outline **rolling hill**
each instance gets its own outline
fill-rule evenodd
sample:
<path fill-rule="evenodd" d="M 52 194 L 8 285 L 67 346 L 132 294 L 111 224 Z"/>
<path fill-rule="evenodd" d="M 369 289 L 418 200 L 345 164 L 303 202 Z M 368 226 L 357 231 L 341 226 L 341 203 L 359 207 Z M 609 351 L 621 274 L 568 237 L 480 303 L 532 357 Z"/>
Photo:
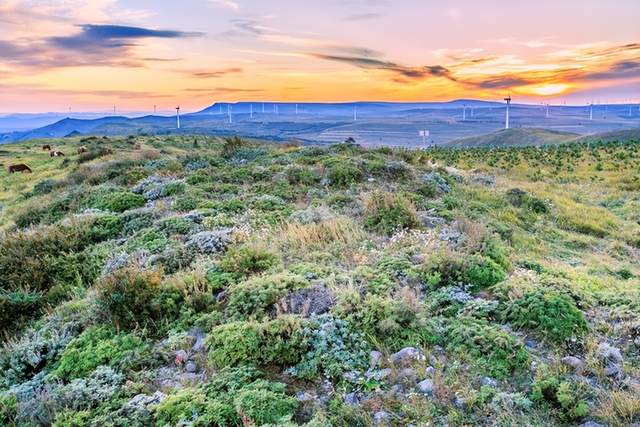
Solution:
<path fill-rule="evenodd" d="M 447 143 L 446 146 L 459 148 L 464 147 L 503 147 L 507 146 L 511 147 L 520 146 L 536 146 L 565 143 L 579 136 L 574 133 L 535 128 L 517 128 L 515 129 L 504 129 L 487 134 L 458 139 Z"/>

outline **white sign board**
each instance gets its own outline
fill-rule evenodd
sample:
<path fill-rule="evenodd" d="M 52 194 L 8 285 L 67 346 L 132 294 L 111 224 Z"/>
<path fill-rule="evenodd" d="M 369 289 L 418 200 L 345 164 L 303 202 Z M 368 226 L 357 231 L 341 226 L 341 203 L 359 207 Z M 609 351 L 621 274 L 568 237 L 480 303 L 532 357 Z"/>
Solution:
<path fill-rule="evenodd" d="M 424 137 L 428 137 L 429 135 L 429 131 L 427 130 L 420 130 L 419 132 L 419 136 Z"/>

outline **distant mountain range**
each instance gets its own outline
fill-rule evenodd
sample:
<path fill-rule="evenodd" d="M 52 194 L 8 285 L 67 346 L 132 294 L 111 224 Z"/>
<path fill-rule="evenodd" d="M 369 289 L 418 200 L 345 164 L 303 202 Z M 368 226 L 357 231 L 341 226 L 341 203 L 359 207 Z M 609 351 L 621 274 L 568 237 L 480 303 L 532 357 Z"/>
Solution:
<path fill-rule="evenodd" d="M 588 106 L 554 106 L 548 118 L 544 107 L 538 105 L 512 104 L 511 115 L 513 128 L 540 128 L 544 129 L 514 131 L 494 137 L 481 136 L 503 128 L 505 103 L 462 99 L 446 102 L 363 102 L 329 103 L 255 102 L 216 103 L 198 112 L 181 115 L 179 130 L 174 115 L 146 115 L 137 117 L 117 116 L 95 117 L 91 115 L 62 119 L 54 113 L 42 115 L 17 115 L 0 117 L 0 124 L 13 126 L 14 131 L 0 133 L 0 144 L 40 138 L 49 138 L 82 135 L 190 134 L 235 135 L 271 140 L 289 140 L 294 138 L 304 142 L 340 142 L 351 136 L 364 145 L 386 145 L 419 146 L 423 141 L 417 136 L 420 130 L 429 130 L 429 137 L 424 141 L 433 144 L 473 145 L 480 146 L 502 141 L 506 144 L 537 144 L 541 141 L 558 141 L 582 135 L 640 127 L 640 112 L 623 105 L 598 106 L 593 120 L 588 120 Z M 32 129 L 26 128 L 28 123 L 35 125 Z"/>

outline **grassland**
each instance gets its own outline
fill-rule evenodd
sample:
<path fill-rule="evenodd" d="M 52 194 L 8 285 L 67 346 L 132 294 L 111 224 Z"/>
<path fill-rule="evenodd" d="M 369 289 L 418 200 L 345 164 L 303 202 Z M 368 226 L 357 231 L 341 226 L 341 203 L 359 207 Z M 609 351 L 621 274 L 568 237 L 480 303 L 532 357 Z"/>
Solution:
<path fill-rule="evenodd" d="M 3 342 L 0 352 L 0 424 L 73 426 L 276 425 L 280 426 L 453 425 L 577 425 L 590 420 L 615 427 L 640 422 L 640 143 L 635 141 L 498 149 L 365 149 L 354 145 L 306 146 L 198 136 L 109 138 L 69 138 L 45 141 L 68 155 L 53 159 L 34 141 L 1 147 L 1 164 L 28 163 L 33 174 L 0 174 L 0 317 Z M 75 155 L 79 145 L 87 145 L 89 153 Z"/>

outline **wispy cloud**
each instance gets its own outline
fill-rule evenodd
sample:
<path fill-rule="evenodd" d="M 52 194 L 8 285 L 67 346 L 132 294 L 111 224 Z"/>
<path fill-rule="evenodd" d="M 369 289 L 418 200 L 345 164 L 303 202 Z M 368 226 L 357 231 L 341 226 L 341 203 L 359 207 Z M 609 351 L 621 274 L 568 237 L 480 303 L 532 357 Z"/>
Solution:
<path fill-rule="evenodd" d="M 381 18 L 383 14 L 372 12 L 368 13 L 363 13 L 351 14 L 344 17 L 343 20 L 349 22 L 366 21 Z"/>
<path fill-rule="evenodd" d="M 229 68 L 207 71 L 202 71 L 191 73 L 191 76 L 204 79 L 211 78 L 218 78 L 226 76 L 232 74 L 238 74 L 243 72 L 243 69 L 238 67 L 233 67 Z"/>
<path fill-rule="evenodd" d="M 80 31 L 70 35 L 46 37 L 42 39 L 28 40 L 21 39 L 14 41 L 0 40 L 0 61 L 24 67 L 49 68 L 90 65 L 114 65 L 124 67 L 138 67 L 144 65 L 144 59 L 135 57 L 133 49 L 139 45 L 139 40 L 156 38 L 165 39 L 174 39 L 200 36 L 202 33 L 171 30 L 160 30 L 129 26 L 85 24 L 78 26 Z M 155 62 L 163 58 L 146 58 Z"/>

